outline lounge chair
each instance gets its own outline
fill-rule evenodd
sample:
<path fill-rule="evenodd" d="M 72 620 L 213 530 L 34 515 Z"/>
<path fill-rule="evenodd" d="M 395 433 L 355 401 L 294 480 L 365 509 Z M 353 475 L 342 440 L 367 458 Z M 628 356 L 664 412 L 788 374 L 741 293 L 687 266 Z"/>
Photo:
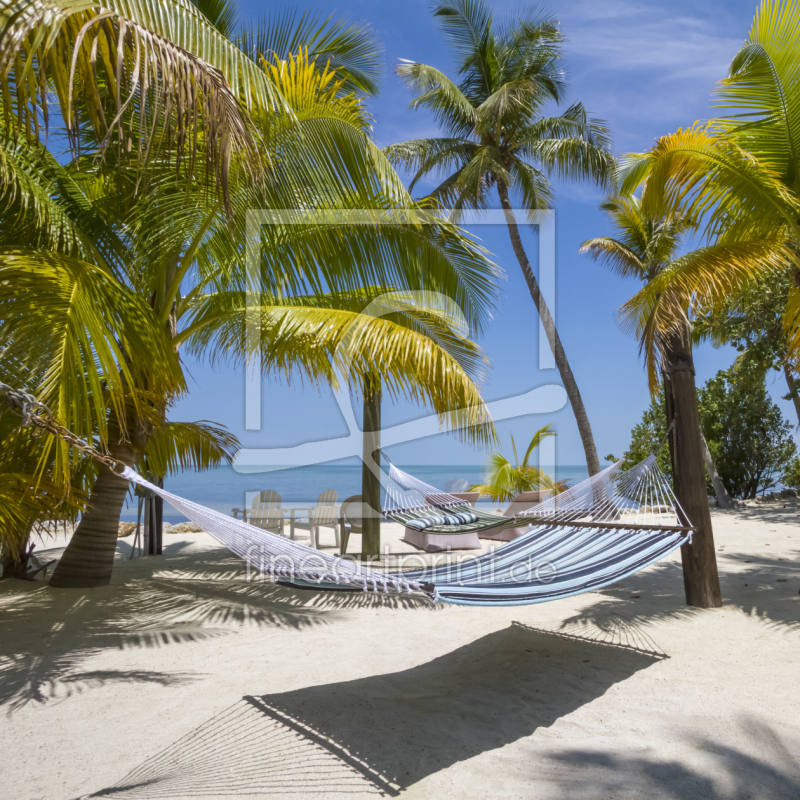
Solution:
<path fill-rule="evenodd" d="M 474 524 L 451 524 L 430 527 L 423 530 L 416 529 L 413 525 L 414 516 L 427 516 L 425 511 L 415 514 L 401 515 L 393 517 L 397 521 L 405 524 L 403 541 L 422 551 L 430 553 L 453 550 L 470 550 L 481 549 L 478 531 L 482 520 L 489 516 L 482 512 Z M 458 498 L 464 501 L 464 505 L 452 510 L 463 511 L 470 507 L 474 507 L 480 496 L 480 492 L 447 492 L 449 496 Z M 435 506 L 442 499 L 440 494 L 430 494 L 425 497 L 425 502 L 434 509 L 431 513 L 435 515 L 447 514 L 448 509 L 439 509 Z"/>
<path fill-rule="evenodd" d="M 251 509 L 247 512 L 243 511 L 243 517 L 249 523 L 266 530 L 284 535 L 285 515 L 286 509 L 282 508 L 281 496 L 277 492 L 270 490 L 263 490 L 254 498 Z"/>
<path fill-rule="evenodd" d="M 336 504 L 338 496 L 336 490 L 331 489 L 323 492 L 318 498 L 316 506 L 306 511 L 299 509 L 292 509 L 290 516 L 290 537 L 294 539 L 296 529 L 308 530 L 311 535 L 311 546 L 320 549 L 319 535 L 320 528 L 325 527 L 334 529 L 336 547 L 340 547 L 340 540 L 338 510 Z M 302 515 L 308 515 L 305 520 Z"/>
<path fill-rule="evenodd" d="M 348 497 L 343 502 L 340 508 L 339 519 L 341 548 L 340 546 L 340 554 L 345 556 L 347 549 L 349 539 L 352 534 L 363 535 L 363 499 L 361 494 Z"/>

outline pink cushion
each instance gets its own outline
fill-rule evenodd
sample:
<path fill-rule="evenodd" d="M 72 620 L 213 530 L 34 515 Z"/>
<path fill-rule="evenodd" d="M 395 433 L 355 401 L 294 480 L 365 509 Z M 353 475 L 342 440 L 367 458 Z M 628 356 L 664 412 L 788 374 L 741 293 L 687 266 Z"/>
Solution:
<path fill-rule="evenodd" d="M 476 532 L 470 532 L 459 534 L 453 534 L 429 533 L 425 531 L 418 531 L 405 526 L 403 541 L 420 550 L 431 553 L 452 550 L 466 550 L 481 549 L 480 540 Z"/>

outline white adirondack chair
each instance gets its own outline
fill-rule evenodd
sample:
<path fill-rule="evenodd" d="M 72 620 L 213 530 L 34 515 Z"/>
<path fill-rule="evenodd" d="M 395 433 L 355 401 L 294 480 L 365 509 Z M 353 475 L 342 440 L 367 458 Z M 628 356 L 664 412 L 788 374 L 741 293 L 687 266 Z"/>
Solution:
<path fill-rule="evenodd" d="M 248 522 L 260 528 L 284 535 L 285 514 L 286 510 L 281 507 L 281 497 L 277 492 L 270 490 L 263 490 L 253 500 L 252 507 L 248 513 Z"/>
<path fill-rule="evenodd" d="M 322 527 L 332 528 L 334 531 L 336 547 L 340 547 L 340 537 L 337 502 L 338 496 L 336 490 L 332 489 L 323 492 L 318 498 L 316 506 L 306 511 L 293 509 L 290 516 L 290 537 L 295 538 L 295 529 L 309 530 L 311 535 L 311 545 L 317 549 L 320 547 L 319 534 Z M 301 515 L 307 514 L 307 519 L 302 519 Z"/>

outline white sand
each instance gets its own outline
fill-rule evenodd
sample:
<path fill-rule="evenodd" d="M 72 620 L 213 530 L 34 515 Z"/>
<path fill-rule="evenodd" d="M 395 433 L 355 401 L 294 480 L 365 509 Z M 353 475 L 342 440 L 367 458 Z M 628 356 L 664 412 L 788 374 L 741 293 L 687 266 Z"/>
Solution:
<path fill-rule="evenodd" d="M 353 594 L 302 593 L 245 579 L 242 565 L 203 534 L 168 535 L 164 558 L 118 559 L 112 586 L 89 591 L 63 590 L 12 580 L 0 582 L 0 699 L 2 703 L 0 798 L 72 798 L 96 793 L 118 798 L 348 797 L 402 794 L 406 798 L 523 798 L 577 800 L 673 798 L 800 798 L 800 518 L 797 507 L 713 513 L 725 604 L 720 610 L 698 611 L 685 607 L 679 561 L 672 557 L 608 590 L 535 606 L 492 609 L 438 606 L 420 600 Z"/>

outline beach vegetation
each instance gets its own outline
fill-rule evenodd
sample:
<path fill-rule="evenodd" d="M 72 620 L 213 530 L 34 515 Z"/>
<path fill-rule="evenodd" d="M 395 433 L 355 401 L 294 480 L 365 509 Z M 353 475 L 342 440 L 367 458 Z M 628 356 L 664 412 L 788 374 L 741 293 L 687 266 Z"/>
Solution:
<path fill-rule="evenodd" d="M 0 327 L 5 347 L 0 364 L 0 381 L 32 389 L 59 422 L 128 466 L 148 467 L 152 473 L 231 460 L 236 440 L 215 425 L 168 422 L 169 407 L 187 390 L 181 352 L 217 363 L 246 364 L 258 357 L 266 373 L 289 380 L 300 375 L 315 384 L 362 386 L 365 376 L 379 374 L 384 392 L 431 404 L 444 423 L 470 442 L 494 442 L 494 430 L 474 379 L 487 361 L 470 336 L 483 328 L 493 298 L 498 271 L 485 252 L 425 204 L 415 204 L 370 135 L 364 97 L 375 88 L 380 54 L 370 34 L 358 26 L 292 13 L 241 35 L 251 48 L 229 38 L 233 17 L 210 2 L 208 19 L 190 2 L 170 0 L 157 3 L 111 3 L 106 11 L 69 6 L 52 13 L 46 3 L 34 2 L 5 22 L 0 37 L 0 68 L 13 91 L 2 96 L 0 255 Z M 95 586 L 110 580 L 119 516 L 128 490 L 125 484 L 103 467 L 91 475 L 84 514 L 53 576 L 55 586 Z M 37 467 L 68 499 L 77 464 L 64 443 L 47 440 Z M 329 213 L 324 221 L 269 217 L 254 231 L 247 226 L 247 209 L 314 209 Z M 450 310 L 398 297 L 398 292 L 434 291 L 460 306 L 459 326 L 452 328 Z M 369 225 L 341 224 L 350 209 L 373 209 L 378 217 Z M 393 298 L 390 313 L 374 315 L 361 312 L 388 294 Z M 67 160 L 54 157 L 53 141 L 68 144 Z M 412 220 L 391 212 L 401 208 L 419 212 Z M 247 272 L 250 251 L 256 254 L 254 270 Z"/>
<path fill-rule="evenodd" d="M 788 488 L 792 489 L 796 492 L 800 491 L 800 456 L 795 455 L 788 464 L 784 472 L 781 483 Z"/>
<path fill-rule="evenodd" d="M 789 346 L 786 329 L 783 322 L 791 278 L 788 270 L 760 278 L 742 292 L 733 294 L 720 305 L 696 316 L 693 327 L 695 338 L 711 341 L 715 347 L 731 344 L 738 352 L 735 365 L 739 378 L 764 380 L 769 373 L 776 371 L 782 374 L 788 391 L 783 399 L 792 401 L 799 426 L 800 424 L 800 389 L 796 362 L 789 357 Z"/>
<path fill-rule="evenodd" d="M 754 499 L 758 494 L 762 495 L 779 484 L 796 456 L 797 448 L 792 436 L 792 427 L 768 395 L 763 376 L 743 376 L 741 370 L 732 368 L 718 373 L 699 390 L 700 416 L 707 442 L 722 481 L 733 496 L 743 499 Z"/>
<path fill-rule="evenodd" d="M 512 433 L 511 440 L 514 464 L 500 451 L 492 452 L 487 463 L 484 483 L 470 486 L 470 492 L 479 492 L 494 501 L 499 502 L 509 501 L 524 492 L 546 489 L 558 494 L 566 488 L 564 482 L 558 483 L 540 468 L 530 463 L 531 457 L 544 439 L 556 435 L 551 425 L 545 425 L 536 431 L 530 441 L 521 461 L 518 456 L 515 440 Z"/>

